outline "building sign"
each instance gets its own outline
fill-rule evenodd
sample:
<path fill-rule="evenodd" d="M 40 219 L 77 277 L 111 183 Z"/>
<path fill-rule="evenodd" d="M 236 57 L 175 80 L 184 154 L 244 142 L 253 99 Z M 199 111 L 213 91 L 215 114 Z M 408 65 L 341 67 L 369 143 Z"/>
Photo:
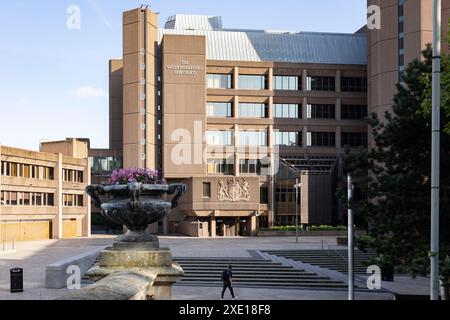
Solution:
<path fill-rule="evenodd" d="M 226 183 L 221 179 L 218 180 L 218 187 L 217 192 L 218 200 L 222 202 L 227 201 L 235 202 L 240 201 L 246 201 L 246 202 L 250 201 L 250 184 L 244 179 L 231 178 L 233 179 L 227 179 Z"/>
<path fill-rule="evenodd" d="M 183 59 L 179 65 L 167 65 L 167 69 L 175 75 L 179 75 L 194 76 L 198 75 L 199 72 L 204 70 L 204 66 L 191 65 L 189 61 L 190 60 L 187 60 Z"/>

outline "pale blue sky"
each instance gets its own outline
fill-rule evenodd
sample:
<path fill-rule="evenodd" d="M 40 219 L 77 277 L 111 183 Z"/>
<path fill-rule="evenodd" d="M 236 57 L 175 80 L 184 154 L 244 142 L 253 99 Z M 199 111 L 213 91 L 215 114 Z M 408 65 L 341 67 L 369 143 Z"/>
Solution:
<path fill-rule="evenodd" d="M 2 1 L 0 5 L 0 144 L 34 150 L 38 149 L 39 141 L 43 139 L 55 140 L 67 137 L 89 137 L 93 147 L 108 148 L 108 59 L 121 57 L 122 39 L 121 24 L 122 12 L 136 7 L 147 1 L 117 0 L 27 0 Z M 160 13 L 160 27 L 164 24 L 167 17 L 175 13 L 221 15 L 225 28 L 271 29 L 338 32 L 356 32 L 366 21 L 366 0 L 280 0 L 274 1 L 258 0 L 155 0 L 150 2 L 154 11 Z M 68 30 L 66 26 L 68 15 L 66 11 L 69 5 L 78 5 L 81 10 L 81 30 Z"/>

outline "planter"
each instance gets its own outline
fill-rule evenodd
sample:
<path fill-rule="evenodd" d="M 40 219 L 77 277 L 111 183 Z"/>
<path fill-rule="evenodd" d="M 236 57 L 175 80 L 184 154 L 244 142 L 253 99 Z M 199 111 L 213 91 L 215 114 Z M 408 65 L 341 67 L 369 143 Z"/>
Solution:
<path fill-rule="evenodd" d="M 126 234 L 118 237 L 118 242 L 127 243 L 158 243 L 158 238 L 147 231 L 148 225 L 152 224 L 159 221 L 169 214 L 171 210 L 178 205 L 177 201 L 186 191 L 186 186 L 183 184 L 168 185 L 158 184 L 131 183 L 126 185 L 92 185 L 87 187 L 86 191 L 93 200 L 96 206 L 101 209 L 102 215 L 107 219 L 113 223 L 126 226 L 128 230 Z M 102 203 L 101 201 L 99 195 L 109 195 L 112 200 Z M 171 195 L 175 195 L 172 201 L 167 201 L 162 198 L 165 194 Z"/>

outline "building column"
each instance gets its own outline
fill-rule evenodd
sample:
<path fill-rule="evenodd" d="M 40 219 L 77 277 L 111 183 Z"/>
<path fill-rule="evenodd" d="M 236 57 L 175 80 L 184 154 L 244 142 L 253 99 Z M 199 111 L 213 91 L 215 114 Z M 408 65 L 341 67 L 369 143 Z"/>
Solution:
<path fill-rule="evenodd" d="M 274 89 L 273 82 L 273 68 L 269 68 L 268 75 L 268 90 L 272 91 Z"/>
<path fill-rule="evenodd" d="M 234 67 L 233 78 L 233 85 L 234 89 L 239 89 L 239 69 L 238 67 Z"/>
<path fill-rule="evenodd" d="M 268 117 L 266 118 L 270 119 L 273 119 L 273 115 L 274 101 L 273 97 L 269 97 L 268 104 L 267 113 L 268 111 Z"/>
<path fill-rule="evenodd" d="M 63 173 L 62 162 L 63 156 L 60 152 L 58 155 L 58 161 L 57 165 L 54 169 L 55 180 L 57 181 L 57 189 L 55 193 L 55 200 L 54 198 L 56 209 L 56 215 L 52 222 L 52 239 L 63 239 Z"/>
<path fill-rule="evenodd" d="M 257 232 L 256 223 L 256 215 L 251 215 L 253 216 L 249 217 L 250 224 L 249 225 L 249 229 L 248 231 L 250 236 L 256 236 Z"/>
<path fill-rule="evenodd" d="M 343 118 L 342 117 L 341 114 L 342 116 L 341 109 L 342 101 L 339 97 L 336 102 L 336 113 L 335 111 L 336 116 L 336 120 L 339 121 Z"/>
<path fill-rule="evenodd" d="M 337 71 L 336 72 L 335 80 L 336 86 L 336 92 L 341 92 L 341 71 L 339 70 Z"/>
<path fill-rule="evenodd" d="M 86 211 L 85 210 L 85 215 L 82 219 L 82 237 L 91 237 L 91 202 L 90 198 L 87 194 L 86 191 L 83 196 L 83 204 Z M 87 166 L 83 172 L 83 181 L 88 185 L 92 184 L 91 183 L 91 168 L 92 162 L 91 164 L 92 159 L 88 158 L 89 159 L 86 159 Z"/>
<path fill-rule="evenodd" d="M 302 139 L 303 147 L 306 148 L 308 147 L 307 135 L 308 133 L 308 126 L 304 126 L 303 129 L 302 135 Z"/>
<path fill-rule="evenodd" d="M 307 114 L 308 99 L 305 97 L 304 99 L 303 97 L 302 104 L 302 116 L 303 120 L 307 120 L 308 119 Z"/>
<path fill-rule="evenodd" d="M 307 71 L 305 68 L 302 72 L 302 91 L 307 91 Z"/>
<path fill-rule="evenodd" d="M 210 218 L 210 224 L 211 232 L 210 237 L 216 237 L 216 218 L 215 216 Z"/>
<path fill-rule="evenodd" d="M 238 118 L 239 104 L 239 96 L 234 96 L 233 103 L 233 107 L 232 105 L 233 111 L 232 109 L 233 114 L 233 118 Z"/>
<path fill-rule="evenodd" d="M 336 127 L 336 148 L 338 149 L 342 147 L 341 144 L 342 146 L 341 139 L 341 127 Z"/>

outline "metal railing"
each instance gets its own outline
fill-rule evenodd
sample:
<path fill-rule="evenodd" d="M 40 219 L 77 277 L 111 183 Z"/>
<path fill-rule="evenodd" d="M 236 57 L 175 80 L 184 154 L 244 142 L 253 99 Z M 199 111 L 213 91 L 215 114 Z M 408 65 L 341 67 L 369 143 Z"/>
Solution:
<path fill-rule="evenodd" d="M 3 252 L 7 252 L 16 250 L 15 249 L 15 239 L 13 239 L 9 241 L 3 240 L 1 241 L 0 246 L 0 253 Z M 9 243 L 9 247 L 8 245 Z"/>

